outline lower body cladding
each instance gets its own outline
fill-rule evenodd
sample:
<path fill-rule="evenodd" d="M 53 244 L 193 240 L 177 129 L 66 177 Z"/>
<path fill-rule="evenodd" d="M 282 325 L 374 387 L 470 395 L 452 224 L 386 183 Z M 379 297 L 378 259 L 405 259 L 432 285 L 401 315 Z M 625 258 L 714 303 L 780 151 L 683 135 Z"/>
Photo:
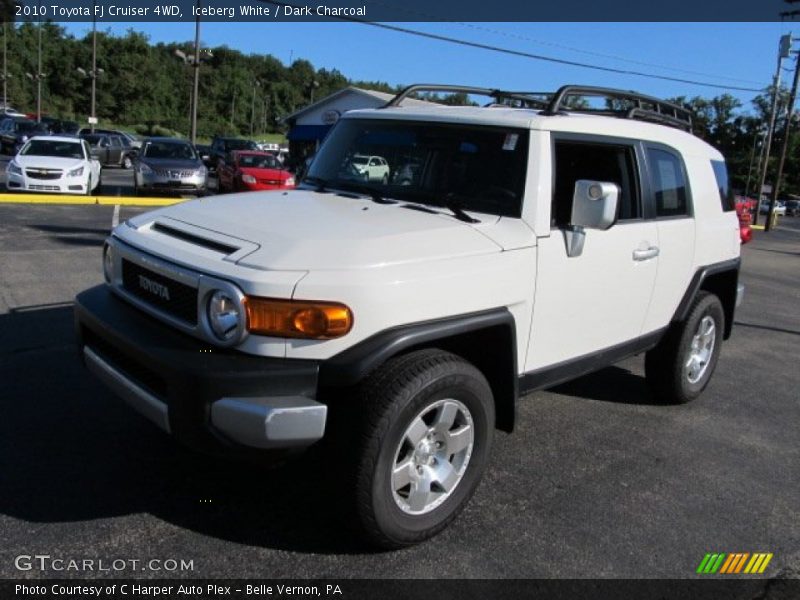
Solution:
<path fill-rule="evenodd" d="M 139 311 L 115 296 L 103 285 L 81 293 L 76 299 L 75 309 L 76 329 L 82 354 L 88 368 L 118 395 L 151 421 L 186 444 L 197 449 L 217 453 L 247 453 L 251 450 L 291 451 L 309 446 L 324 436 L 328 408 L 315 400 L 319 366 L 318 362 L 258 357 L 212 347 L 174 330 Z"/>

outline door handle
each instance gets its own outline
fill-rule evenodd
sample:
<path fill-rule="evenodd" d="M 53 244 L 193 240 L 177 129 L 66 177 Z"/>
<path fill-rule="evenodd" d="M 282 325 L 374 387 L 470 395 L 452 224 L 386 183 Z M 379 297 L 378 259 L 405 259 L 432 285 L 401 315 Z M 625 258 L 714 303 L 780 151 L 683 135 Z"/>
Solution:
<path fill-rule="evenodd" d="M 633 260 L 638 261 L 642 261 L 657 257 L 660 251 L 658 247 L 652 246 L 646 249 L 638 249 L 633 251 Z"/>

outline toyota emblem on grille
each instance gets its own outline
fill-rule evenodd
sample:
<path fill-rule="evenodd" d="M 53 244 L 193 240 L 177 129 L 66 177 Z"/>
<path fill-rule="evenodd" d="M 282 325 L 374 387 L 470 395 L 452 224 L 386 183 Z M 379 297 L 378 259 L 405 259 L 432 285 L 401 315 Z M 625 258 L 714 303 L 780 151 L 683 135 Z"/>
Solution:
<path fill-rule="evenodd" d="M 160 297 L 168 301 L 170 300 L 169 288 L 142 275 L 138 275 L 138 279 L 140 287 L 150 293 Z"/>

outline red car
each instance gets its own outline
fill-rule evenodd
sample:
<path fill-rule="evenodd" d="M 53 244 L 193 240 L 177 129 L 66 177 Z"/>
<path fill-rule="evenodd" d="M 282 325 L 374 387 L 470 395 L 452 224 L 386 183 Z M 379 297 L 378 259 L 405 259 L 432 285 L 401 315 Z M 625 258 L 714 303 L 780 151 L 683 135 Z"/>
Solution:
<path fill-rule="evenodd" d="M 740 197 L 736 197 L 735 208 L 739 220 L 740 230 L 740 239 L 742 244 L 749 243 L 752 239 L 752 230 L 751 226 L 752 218 L 752 213 L 755 209 L 756 201 L 749 198 Z"/>
<path fill-rule="evenodd" d="M 219 187 L 220 191 L 249 191 L 294 189 L 295 181 L 293 174 L 286 170 L 273 154 L 265 152 L 245 150 L 231 152 L 229 161 L 219 161 L 218 168 Z"/>

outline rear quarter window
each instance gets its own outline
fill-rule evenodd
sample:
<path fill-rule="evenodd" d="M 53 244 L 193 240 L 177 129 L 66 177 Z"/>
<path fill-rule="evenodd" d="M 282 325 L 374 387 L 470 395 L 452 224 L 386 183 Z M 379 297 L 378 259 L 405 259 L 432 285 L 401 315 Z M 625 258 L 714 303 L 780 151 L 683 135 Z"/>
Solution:
<path fill-rule="evenodd" d="M 711 165 L 714 172 L 720 196 L 722 210 L 726 212 L 735 211 L 735 201 L 733 193 L 729 185 L 729 177 L 725 161 L 718 161 L 712 160 Z"/>

